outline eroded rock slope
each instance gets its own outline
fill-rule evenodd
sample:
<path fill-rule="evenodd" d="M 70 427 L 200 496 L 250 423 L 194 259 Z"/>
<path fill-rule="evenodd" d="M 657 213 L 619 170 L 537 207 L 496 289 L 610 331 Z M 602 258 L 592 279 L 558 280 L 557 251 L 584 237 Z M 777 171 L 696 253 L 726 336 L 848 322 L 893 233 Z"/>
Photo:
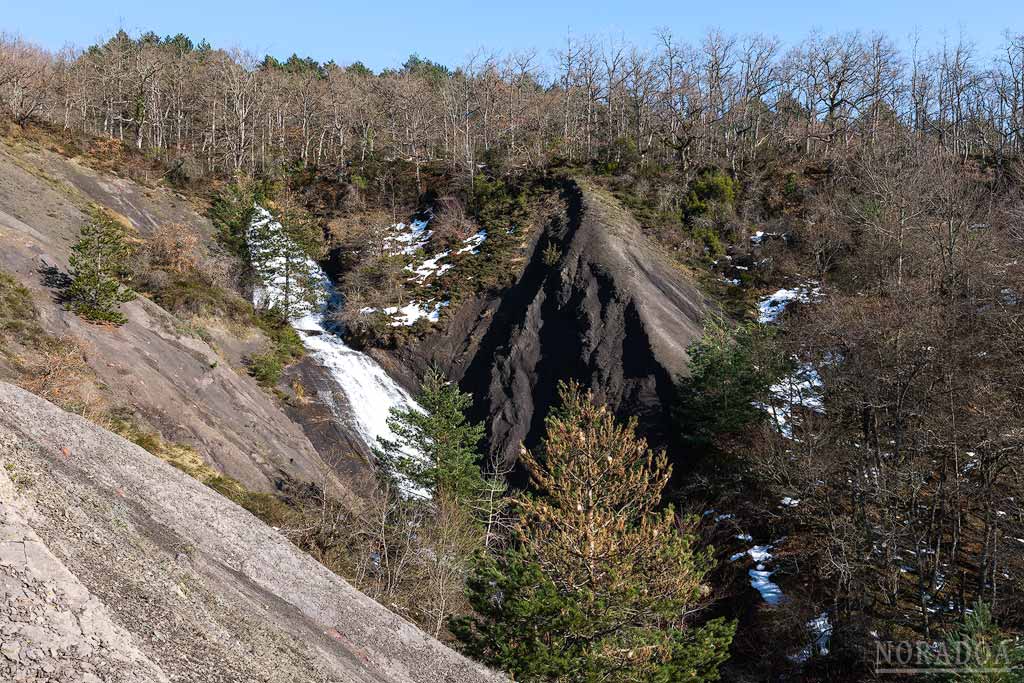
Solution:
<path fill-rule="evenodd" d="M 686 274 L 645 237 L 636 221 L 608 193 L 587 184 L 566 181 L 563 196 L 565 213 L 551 221 L 532 244 L 532 255 L 517 283 L 498 299 L 479 299 L 461 306 L 445 332 L 429 337 L 408 353 L 421 368 L 434 361 L 446 367 L 475 398 L 479 417 L 486 418 L 492 451 L 506 460 L 515 459 L 520 444 L 535 446 L 543 432 L 543 422 L 556 398 L 558 381 L 575 379 L 622 415 L 637 415 L 643 432 L 657 445 L 667 443 L 671 435 L 671 410 L 677 377 L 687 372 L 687 346 L 699 334 L 706 300 Z"/>

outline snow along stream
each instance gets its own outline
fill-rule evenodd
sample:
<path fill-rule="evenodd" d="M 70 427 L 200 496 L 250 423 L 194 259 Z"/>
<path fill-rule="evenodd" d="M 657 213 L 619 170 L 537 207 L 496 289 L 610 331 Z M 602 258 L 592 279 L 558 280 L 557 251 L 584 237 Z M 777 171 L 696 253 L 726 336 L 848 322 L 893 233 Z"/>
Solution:
<path fill-rule="evenodd" d="M 330 373 L 350 407 L 349 422 L 369 448 L 377 447 L 379 438 L 394 440 L 395 436 L 386 422 L 393 408 L 420 409 L 410 395 L 388 375 L 379 364 L 367 355 L 348 347 L 341 339 L 337 324 L 330 319 L 331 312 L 341 305 L 341 300 L 328 277 L 314 261 L 306 259 L 305 268 L 319 281 L 321 290 L 311 302 L 294 305 L 295 313 L 289 321 L 299 334 L 309 354 Z M 273 243 L 287 240 L 280 225 L 266 209 L 257 205 L 247 235 L 250 253 L 255 265 L 261 259 L 272 267 L 279 258 Z M 272 277 L 254 290 L 253 303 L 258 309 L 273 308 L 285 299 L 283 276 Z M 402 491 L 409 496 L 423 496 L 427 493 L 408 485 Z M 256 271 L 272 272 L 281 268 L 260 268 Z"/>
<path fill-rule="evenodd" d="M 798 364 L 792 373 L 771 386 L 769 390 L 771 402 L 754 404 L 769 414 L 784 438 L 794 441 L 793 425 L 796 413 L 801 410 L 824 413 L 824 404 L 822 396 L 823 383 L 816 369 L 809 363 Z M 755 565 L 748 570 L 750 585 L 759 593 L 766 604 L 774 606 L 783 602 L 785 597 L 779 585 L 771 579 L 776 570 L 770 567 L 774 557 L 772 549 L 783 540 L 779 539 L 772 545 L 755 545 L 730 557 L 731 562 L 739 561 L 749 556 Z M 793 303 L 811 303 L 822 299 L 822 290 L 817 283 L 809 282 L 792 289 L 781 289 L 758 301 L 759 323 L 769 325 L 777 323 L 788 306 Z M 827 613 L 807 625 L 816 635 L 815 645 L 806 650 L 805 654 L 816 650 L 827 653 L 826 625 L 830 634 Z M 782 508 L 796 508 L 801 500 L 786 496 L 779 501 Z M 730 514 L 719 514 L 713 519 L 716 523 L 734 517 Z M 735 537 L 742 542 L 752 542 L 750 534 L 742 533 Z M 758 242 L 765 236 L 763 232 L 754 236 Z"/>

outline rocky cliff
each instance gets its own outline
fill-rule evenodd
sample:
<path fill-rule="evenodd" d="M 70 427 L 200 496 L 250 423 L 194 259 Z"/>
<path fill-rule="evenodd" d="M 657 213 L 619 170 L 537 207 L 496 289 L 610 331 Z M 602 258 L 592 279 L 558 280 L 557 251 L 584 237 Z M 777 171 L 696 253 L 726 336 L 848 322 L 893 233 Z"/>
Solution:
<path fill-rule="evenodd" d="M 211 241 L 212 227 L 184 197 L 165 188 L 145 186 L 95 170 L 47 150 L 0 143 L 0 268 L 30 289 L 44 330 L 55 337 L 72 337 L 86 348 L 86 358 L 113 403 L 128 407 L 167 439 L 193 446 L 206 461 L 252 490 L 271 491 L 285 478 L 320 482 L 330 470 L 298 425 L 287 417 L 272 397 L 225 356 L 238 355 L 231 346 L 243 344 L 228 333 L 217 339 L 221 353 L 152 301 L 140 298 L 122 307 L 129 322 L 118 329 L 88 324 L 59 305 L 52 279 L 67 271 L 67 258 L 91 203 L 107 207 L 130 221 L 143 238 L 158 224 L 186 224 Z"/>
<path fill-rule="evenodd" d="M 516 457 L 520 443 L 533 447 L 543 433 L 543 421 L 556 398 L 558 381 L 575 379 L 622 415 L 637 415 L 643 432 L 656 446 L 668 443 L 672 437 L 671 412 L 676 378 L 687 371 L 687 346 L 701 331 L 701 317 L 707 302 L 690 278 L 642 234 L 639 224 L 606 192 L 583 182 L 566 181 L 561 197 L 565 210 L 554 216 L 532 242 L 530 256 L 519 280 L 497 299 L 479 298 L 461 306 L 444 332 L 429 336 L 419 345 L 400 353 L 413 368 L 439 362 L 475 397 L 478 416 L 486 420 L 492 452 L 508 460 Z"/>
<path fill-rule="evenodd" d="M 146 681 L 218 681 L 467 683 L 502 680 L 465 659 L 352 588 L 243 509 L 131 443 L 16 387 L 0 383 L 0 634 L 0 680 Z"/>

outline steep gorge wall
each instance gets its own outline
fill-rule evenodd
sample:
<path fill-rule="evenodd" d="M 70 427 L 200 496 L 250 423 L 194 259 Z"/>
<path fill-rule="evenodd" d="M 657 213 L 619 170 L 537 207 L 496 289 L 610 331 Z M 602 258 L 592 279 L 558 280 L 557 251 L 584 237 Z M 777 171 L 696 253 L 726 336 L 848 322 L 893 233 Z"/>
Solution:
<path fill-rule="evenodd" d="M 667 445 L 672 439 L 671 411 L 677 377 L 687 372 L 687 346 L 699 334 L 706 300 L 686 274 L 645 238 L 639 225 L 609 194 L 584 182 L 566 181 L 562 195 L 565 213 L 551 221 L 535 239 L 531 255 L 517 283 L 497 300 L 478 299 L 461 306 L 444 332 L 431 336 L 403 354 L 407 363 L 421 370 L 431 363 L 440 363 L 474 397 L 477 416 L 486 420 L 491 451 L 509 462 L 517 456 L 520 443 L 533 448 L 542 436 L 544 419 L 557 398 L 558 381 L 574 379 L 594 392 L 596 399 L 607 403 L 620 415 L 637 415 L 642 432 L 656 445 Z M 545 263 L 544 252 L 551 244 L 561 252 L 557 264 Z"/>

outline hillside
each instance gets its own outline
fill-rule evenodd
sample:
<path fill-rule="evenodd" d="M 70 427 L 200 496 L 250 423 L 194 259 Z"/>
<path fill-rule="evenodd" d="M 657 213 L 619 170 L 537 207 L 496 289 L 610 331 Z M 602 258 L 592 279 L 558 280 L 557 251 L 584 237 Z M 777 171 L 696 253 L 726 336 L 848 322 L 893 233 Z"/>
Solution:
<path fill-rule="evenodd" d="M 499 681 L 360 593 L 247 512 L 133 444 L 13 386 L 0 383 L 0 446 L 5 468 L 0 477 L 0 582 L 5 593 L 3 612 L 4 631 L 0 678 L 65 675 L 75 680 L 136 681 L 352 681 L 382 683 Z"/>
<path fill-rule="evenodd" d="M 185 33 L 125 30 L 61 51 L 0 30 L 0 384 L 0 491 L 10 532 L 0 567 L 40 568 L 68 591 L 42 611 L 31 605 L 47 591 L 14 579 L 0 625 L 0 662 L 9 669 L 51 665 L 21 642 L 87 643 L 66 664 L 98 678 L 472 680 L 488 674 L 438 643 L 524 683 L 887 680 L 881 657 L 904 652 L 901 672 L 929 676 L 953 647 L 949 679 L 1013 678 L 1024 661 L 1024 33 L 1013 29 L 987 40 L 848 30 L 797 35 L 784 12 L 787 37 L 713 30 L 689 42 L 662 28 L 638 41 L 572 32 L 551 51 L 476 52 L 458 65 L 419 56 L 377 64 L 346 40 L 321 48 L 313 31 L 275 57 L 212 44 Z M 280 40 L 268 16 L 296 14 L 287 6 L 249 17 Z M 377 47 L 402 45 L 387 18 Z M 203 15 L 215 36 L 229 18 Z"/>
<path fill-rule="evenodd" d="M 241 368 L 241 356 L 262 345 L 256 330 L 241 338 L 229 330 L 210 326 L 200 331 L 186 319 L 175 317 L 150 300 L 139 298 L 123 307 L 129 323 L 117 329 L 88 324 L 58 304 L 60 277 L 67 272 L 69 251 L 92 203 L 106 207 L 125 217 L 143 238 L 159 224 L 191 226 L 210 243 L 212 228 L 185 197 L 163 188 L 141 186 L 136 182 L 96 171 L 72 159 L 32 146 L 13 147 L 0 141 L 0 269 L 30 289 L 44 332 L 57 338 L 70 337 L 84 345 L 87 363 L 102 385 L 97 399 L 113 407 L 126 406 L 140 421 L 169 440 L 192 446 L 214 467 L 253 490 L 273 491 L 284 477 L 316 482 L 331 472 L 302 431 Z"/>

